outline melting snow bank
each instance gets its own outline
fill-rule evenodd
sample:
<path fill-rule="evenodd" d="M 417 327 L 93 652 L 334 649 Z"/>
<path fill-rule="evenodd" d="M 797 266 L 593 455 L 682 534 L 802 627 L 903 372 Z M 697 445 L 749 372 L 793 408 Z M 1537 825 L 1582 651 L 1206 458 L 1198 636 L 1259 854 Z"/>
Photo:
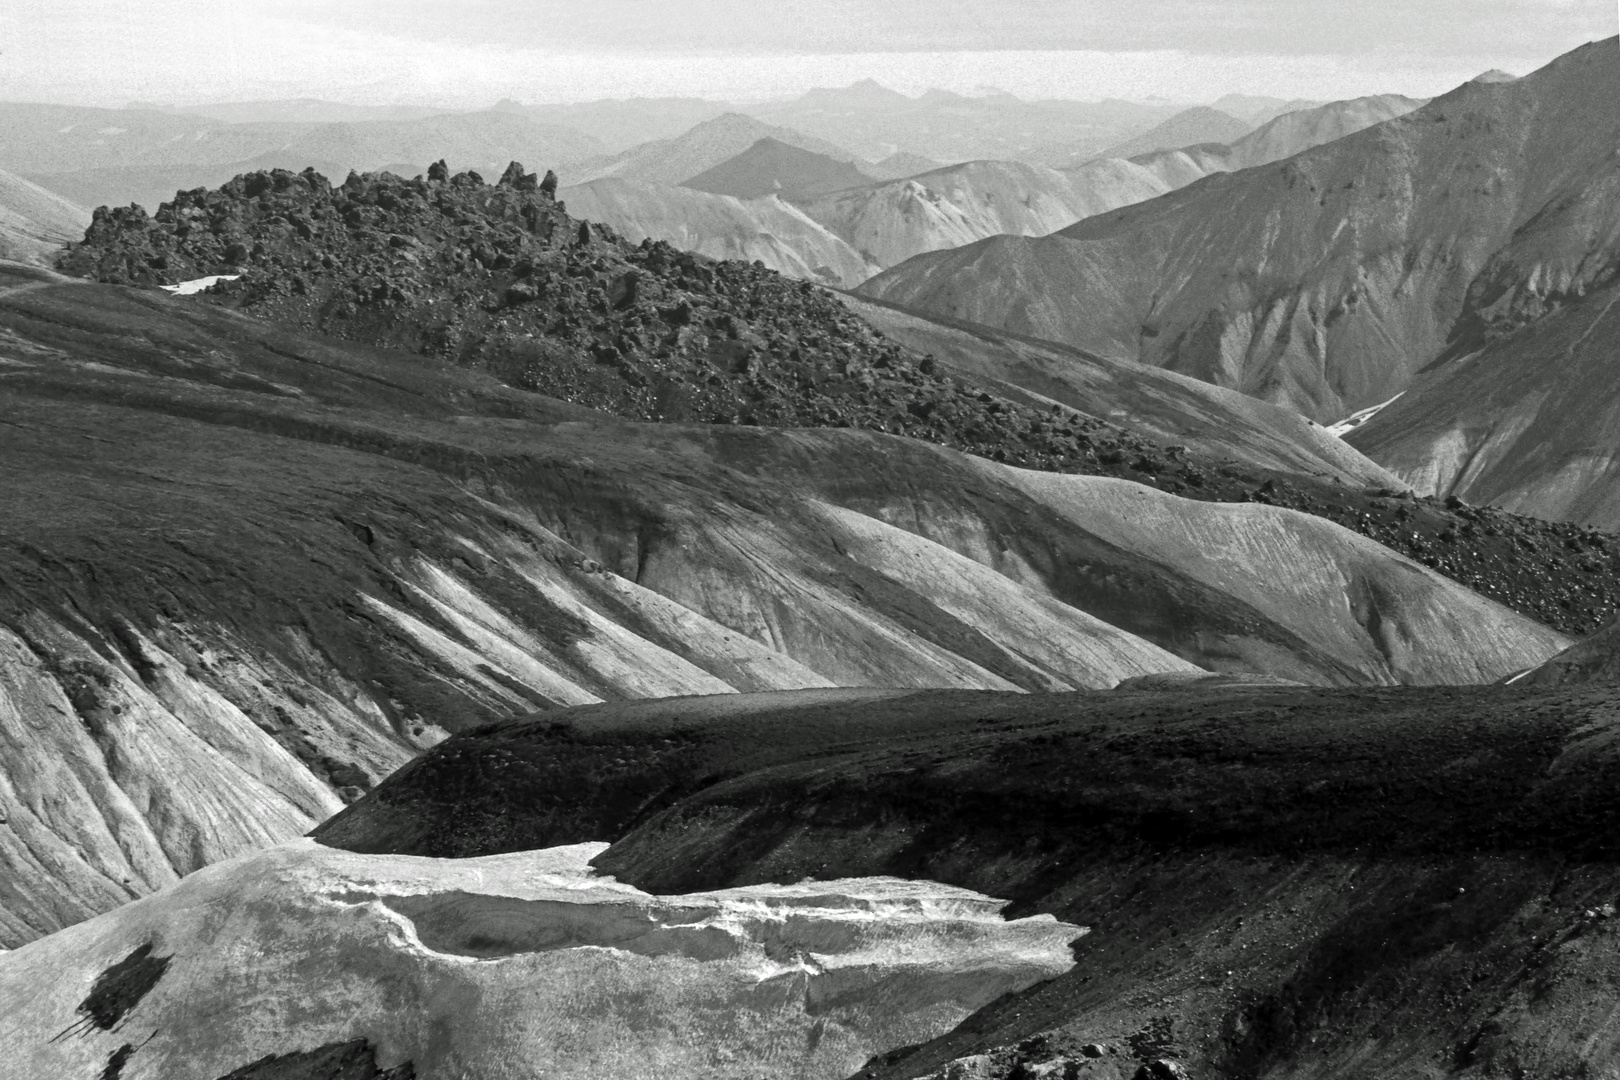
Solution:
<path fill-rule="evenodd" d="M 1342 438 L 1350 432 L 1363 425 L 1401 397 L 1405 391 L 1386 401 L 1356 412 L 1335 424 L 1326 426 L 1325 431 L 1337 437 Z"/>
<path fill-rule="evenodd" d="M 230 274 L 228 275 L 214 275 L 170 285 L 160 286 L 163 290 L 180 295 L 192 295 L 200 292 L 223 280 L 236 280 L 240 275 Z"/>
<path fill-rule="evenodd" d="M 464 1077 L 831 1078 L 851 1075 L 876 1053 L 939 1036 L 989 1001 L 1070 969 L 1069 943 L 1086 931 L 1044 915 L 1005 922 L 998 900 L 947 885 L 882 878 L 758 886 L 679 896 L 656 897 L 592 872 L 587 863 L 607 845 L 591 844 L 463 860 L 353 854 L 300 840 L 203 869 L 163 891 L 0 956 L 0 1040 L 14 1075 L 96 1080 L 118 1059 L 121 1080 L 214 1080 L 273 1054 L 330 1068 L 354 1058 L 417 1080 Z"/>

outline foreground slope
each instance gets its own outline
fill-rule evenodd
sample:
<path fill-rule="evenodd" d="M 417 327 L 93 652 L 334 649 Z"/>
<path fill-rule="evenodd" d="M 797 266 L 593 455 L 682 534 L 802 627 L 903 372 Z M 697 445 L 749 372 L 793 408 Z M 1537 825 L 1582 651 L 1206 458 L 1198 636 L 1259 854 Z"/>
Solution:
<path fill-rule="evenodd" d="M 1042 915 L 1005 923 L 996 914 L 1001 902 L 959 888 L 882 879 L 655 897 L 593 874 L 586 863 L 604 844 L 457 861 L 349 855 L 302 841 L 200 872 L 168 891 L 0 958 L 0 1001 L 9 1067 L 18 1075 L 97 1080 L 115 1059 L 125 1080 L 209 1080 L 228 1075 L 377 1076 L 414 1079 L 531 1077 L 538 1061 L 554 1077 L 751 1078 L 767 1074 L 840 1080 L 886 1049 L 936 1037 L 987 1003 L 1072 967 L 1068 944 L 1084 931 Z M 108 994 L 109 970 L 138 985 Z M 263 958 L 250 966 L 233 961 L 242 954 Z"/>
<path fill-rule="evenodd" d="M 165 293 L 58 283 L 39 275 L 0 295 L 0 437 L 8 480 L 0 489 L 0 838 L 0 941 L 13 945 L 148 892 L 209 863 L 299 834 L 449 733 L 542 708 L 634 698 L 851 686 L 1059 690 L 1106 687 L 1138 675 L 1216 669 L 1263 672 L 1310 683 L 1473 682 L 1502 678 L 1561 651 L 1570 640 L 1326 519 L 1273 507 L 1194 502 L 1107 478 L 1037 474 L 876 432 L 641 424 L 555 402 L 440 363 L 321 340 Z"/>
<path fill-rule="evenodd" d="M 807 216 L 799 207 L 774 196 L 746 200 L 680 187 L 642 183 L 614 178 L 559 189 L 558 196 L 576 217 L 608 225 L 635 244 L 648 237 L 709 258 L 755 262 L 791 277 L 854 288 L 878 269 L 841 239 Z"/>
<path fill-rule="evenodd" d="M 1046 913 L 1087 928 L 1071 972 L 986 1008 L 944 1038 L 877 1058 L 863 1077 L 925 1076 L 969 1054 L 947 1076 L 1029 1077 L 1032 1065 L 1061 1057 L 1052 1075 L 1123 1077 L 1164 1058 L 1201 1077 L 1601 1075 L 1620 1064 L 1620 1034 L 1606 987 L 1620 971 L 1612 905 L 1620 887 L 1620 763 L 1614 752 L 1620 704 L 1612 690 L 1215 688 L 1036 697 L 930 692 L 858 703 L 744 701 L 728 711 L 691 704 L 585 708 L 534 723 L 506 725 L 443 745 L 320 830 L 320 839 L 348 849 L 473 855 L 588 835 L 614 841 L 594 865 L 644 889 L 669 892 L 893 872 L 1014 898 L 1011 914 Z"/>
<path fill-rule="evenodd" d="M 1601 238 L 1620 209 L 1604 194 L 1620 129 L 1620 50 L 1613 39 L 1582 47 L 1515 83 L 1470 83 L 1414 112 L 1273 165 L 1204 180 L 1171 195 L 1083 222 L 1043 239 L 997 238 L 954 251 L 920 256 L 862 286 L 871 295 L 1165 367 L 1284 404 L 1324 421 L 1389 399 L 1476 317 L 1495 300 L 1469 290 L 1498 254 L 1520 247 L 1549 272 L 1511 276 L 1525 261 L 1509 259 L 1496 291 L 1515 288 L 1520 310 L 1590 283 L 1615 254 L 1606 242 L 1589 248 L 1594 228 Z M 1588 227 L 1549 231 L 1539 226 L 1544 211 Z"/>

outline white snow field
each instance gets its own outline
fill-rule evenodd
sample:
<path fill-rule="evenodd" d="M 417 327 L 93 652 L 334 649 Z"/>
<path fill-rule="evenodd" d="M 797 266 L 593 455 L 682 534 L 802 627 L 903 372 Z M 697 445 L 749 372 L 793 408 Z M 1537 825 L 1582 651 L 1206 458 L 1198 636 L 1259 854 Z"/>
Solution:
<path fill-rule="evenodd" d="M 416 1080 L 531 1078 L 832 1078 L 850 1075 L 874 1054 L 941 1035 L 979 1007 L 1072 967 L 1069 944 L 1086 930 L 1043 916 L 1003 921 L 1000 900 L 935 883 L 883 878 L 756 886 L 661 898 L 594 874 L 586 864 L 607 845 L 589 844 L 461 860 L 356 854 L 298 840 L 200 870 L 164 891 L 0 955 L 0 1041 L 11 1076 L 96 1080 L 121 1053 L 121 1080 L 214 1080 L 261 1059 L 365 1038 L 382 1070 L 412 1063 Z M 170 958 L 151 988 L 105 1030 L 82 1008 L 104 972 L 149 945 L 152 958 Z"/>

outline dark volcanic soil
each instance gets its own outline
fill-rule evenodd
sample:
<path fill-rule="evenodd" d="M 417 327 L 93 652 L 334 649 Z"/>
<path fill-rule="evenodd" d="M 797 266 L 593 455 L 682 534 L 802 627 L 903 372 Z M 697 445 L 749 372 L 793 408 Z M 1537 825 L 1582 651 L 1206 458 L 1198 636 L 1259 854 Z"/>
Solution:
<path fill-rule="evenodd" d="M 1387 492 L 1353 491 L 1312 478 L 1268 473 L 1208 460 L 1077 412 L 1033 408 L 944 375 L 933 362 L 882 337 L 822 290 L 750 264 L 710 261 L 655 242 L 631 246 L 605 228 L 573 220 L 535 177 L 515 166 L 494 186 L 471 173 L 406 180 L 386 174 L 354 175 L 337 187 L 311 171 L 248 174 L 215 191 L 182 192 L 151 216 L 138 207 L 99 211 L 84 241 L 63 257 L 64 270 L 111 283 L 158 284 L 239 271 L 242 279 L 217 287 L 213 300 L 342 338 L 410 349 L 486 369 L 509 384 L 633 418 L 776 426 L 855 427 L 907 435 L 1028 468 L 1124 477 L 1197 499 L 1269 502 L 1335 520 L 1559 630 L 1579 634 L 1594 631 L 1620 611 L 1620 540 L 1583 528 Z"/>
<path fill-rule="evenodd" d="M 1614 904 L 1620 893 L 1620 696 L 1611 690 L 1358 690 L 1228 687 L 1210 690 L 1031 696 L 936 691 L 859 701 L 696 700 L 589 707 L 460 736 L 404 769 L 316 833 L 324 842 L 358 850 L 467 855 L 590 838 L 615 840 L 596 865 L 642 888 L 669 891 L 876 873 L 933 878 L 1011 899 L 1011 914 L 1044 911 L 1089 927 L 1071 973 L 985 1009 L 944 1039 L 873 1064 L 866 1076 L 922 1076 L 953 1058 L 1038 1037 L 1078 1058 L 1085 1043 L 1106 1048 L 1093 1074 L 1127 1076 L 1148 1060 L 1174 1059 L 1197 1076 L 1600 1076 L 1620 1062 L 1620 1025 L 1611 1008 L 1620 979 L 1620 941 Z M 996 1076 L 1025 1075 L 1003 1051 Z"/>

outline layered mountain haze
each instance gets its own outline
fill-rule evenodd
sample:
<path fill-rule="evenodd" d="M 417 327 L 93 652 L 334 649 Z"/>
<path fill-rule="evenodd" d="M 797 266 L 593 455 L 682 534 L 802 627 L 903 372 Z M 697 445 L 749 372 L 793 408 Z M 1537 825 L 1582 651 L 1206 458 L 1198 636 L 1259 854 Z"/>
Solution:
<path fill-rule="evenodd" d="M 608 157 L 596 159 L 562 171 L 563 178 L 572 185 L 603 178 L 616 178 L 678 186 L 748 150 L 764 138 L 842 162 L 855 162 L 856 154 L 831 142 L 733 112 L 700 123 L 678 136 L 649 142 Z"/>
<path fill-rule="evenodd" d="M 1613 212 L 1597 195 L 1612 169 L 1620 117 L 1610 106 L 1620 88 L 1620 57 L 1612 40 L 1588 45 L 1513 83 L 1470 83 L 1414 112 L 1272 165 L 1214 177 L 1147 203 L 1095 217 L 1043 239 L 995 238 L 958 250 L 917 257 L 862 287 L 872 295 L 1175 370 L 1293 407 L 1323 422 L 1387 400 L 1449 345 L 1453 330 L 1499 297 L 1470 291 L 1491 265 L 1526 266 L 1512 251 L 1560 273 L 1517 279 L 1514 306 L 1531 306 L 1594 279 L 1612 259 L 1573 224 Z M 1531 253 L 1555 235 L 1575 245 L 1553 258 Z M 1569 226 L 1549 233 L 1546 215 Z"/>
<path fill-rule="evenodd" d="M 845 88 L 813 90 L 792 101 L 755 106 L 747 111 L 759 119 L 806 133 L 845 147 L 869 161 L 877 161 L 901 151 L 947 163 L 971 160 L 1024 160 L 1051 165 L 1079 163 L 1051 158 L 1085 149 L 1085 160 L 1110 146 L 1156 125 L 1178 111 L 1174 106 L 1110 100 L 1092 102 L 1044 100 L 1027 102 L 1003 91 L 971 96 L 935 89 L 910 98 L 868 79 Z"/>
<path fill-rule="evenodd" d="M 549 160 L 561 165 L 600 156 L 603 147 L 591 137 L 569 128 L 545 125 L 503 110 L 434 114 L 412 120 L 392 119 L 329 121 L 232 122 L 199 116 L 137 109 L 116 110 L 44 105 L 0 104 L 0 169 L 8 169 L 83 206 L 139 204 L 152 210 L 179 191 L 216 186 L 243 172 L 267 168 L 317 166 L 335 175 L 386 168 L 410 176 L 449 153 L 470 167 L 497 171 L 514 158 Z"/>
<path fill-rule="evenodd" d="M 635 244 L 645 239 L 664 240 L 680 249 L 712 258 L 759 262 L 770 269 L 789 276 L 852 289 L 880 269 L 795 205 L 773 195 L 755 199 L 741 199 L 699 191 L 687 186 L 675 187 L 617 179 L 605 179 L 559 189 L 557 195 L 578 218 L 607 224 Z"/>
<path fill-rule="evenodd" d="M 732 194 L 779 192 L 851 247 L 876 269 L 894 266 L 917 254 L 959 247 L 994 235 L 1042 236 L 1064 228 L 1084 218 L 1154 198 L 1215 172 L 1228 172 L 1277 160 L 1411 111 L 1422 103 L 1393 95 L 1335 103 L 1282 116 L 1228 145 L 1210 143 L 1144 155 L 1131 160 L 1108 156 L 1065 171 L 1014 161 L 973 161 L 947 167 L 914 160 L 896 164 L 904 178 L 885 184 L 857 178 L 854 168 L 809 156 L 784 169 L 781 159 L 797 153 L 779 145 L 766 155 L 753 148 L 685 185 Z M 581 211 L 582 216 L 605 222 L 635 237 L 650 236 L 707 254 L 726 249 L 724 241 L 703 246 L 703 235 L 676 196 L 656 197 L 648 190 L 636 202 L 588 203 L 601 214 Z M 827 275 L 803 274 L 795 264 L 817 262 L 819 246 L 815 239 L 798 240 L 791 225 L 779 238 L 798 258 L 766 257 L 765 264 L 786 273 L 828 281 Z M 816 187 L 845 189 L 815 198 Z M 876 176 L 877 166 L 860 167 Z"/>

